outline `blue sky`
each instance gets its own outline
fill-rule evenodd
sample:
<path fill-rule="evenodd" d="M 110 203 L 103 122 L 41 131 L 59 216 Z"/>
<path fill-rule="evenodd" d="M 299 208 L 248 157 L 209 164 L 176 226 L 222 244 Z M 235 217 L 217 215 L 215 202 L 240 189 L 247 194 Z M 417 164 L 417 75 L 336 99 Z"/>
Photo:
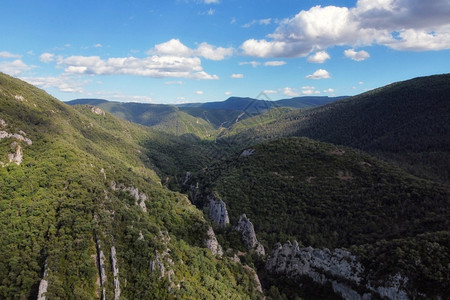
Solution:
<path fill-rule="evenodd" d="M 98 0 L 94 1 L 80 0 L 3 0 L 0 5 L 0 71 L 30 82 L 63 101 L 79 98 L 102 98 L 117 101 L 172 103 L 219 101 L 232 96 L 255 97 L 263 91 L 273 100 L 297 96 L 353 95 L 393 82 L 420 76 L 450 72 L 450 0 L 424 0 L 302 0 L 168 0 L 152 1 Z"/>

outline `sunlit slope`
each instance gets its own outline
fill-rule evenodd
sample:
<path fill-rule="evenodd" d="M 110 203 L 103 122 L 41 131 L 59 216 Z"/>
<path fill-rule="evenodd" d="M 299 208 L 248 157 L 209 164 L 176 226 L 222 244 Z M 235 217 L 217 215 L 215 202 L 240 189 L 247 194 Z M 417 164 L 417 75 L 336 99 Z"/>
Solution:
<path fill-rule="evenodd" d="M 151 130 L 116 118 L 100 110 L 85 105 L 75 109 L 53 98 L 41 90 L 4 74 L 0 74 L 0 287 L 0 299 L 35 298 L 45 290 L 47 299 L 101 299 L 103 292 L 107 300 L 116 297 L 132 299 L 202 298 L 207 299 L 221 298 L 252 299 L 258 296 L 252 274 L 227 258 L 215 258 L 205 246 L 208 226 L 202 215 L 183 195 L 169 191 L 161 186 L 160 179 L 153 169 L 153 161 L 141 144 L 155 138 Z"/>

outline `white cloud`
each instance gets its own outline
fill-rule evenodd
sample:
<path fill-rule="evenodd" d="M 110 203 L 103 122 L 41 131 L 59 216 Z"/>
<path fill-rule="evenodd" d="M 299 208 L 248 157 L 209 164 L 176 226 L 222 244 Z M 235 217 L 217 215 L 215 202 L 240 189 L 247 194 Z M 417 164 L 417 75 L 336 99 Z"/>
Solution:
<path fill-rule="evenodd" d="M 286 62 L 284 61 L 268 61 L 264 63 L 264 66 L 281 66 L 286 64 Z"/>
<path fill-rule="evenodd" d="M 353 60 L 358 61 L 362 61 L 367 59 L 371 56 L 370 55 L 367 51 L 362 50 L 360 51 L 356 51 L 353 49 L 348 49 L 344 51 L 345 56 Z"/>
<path fill-rule="evenodd" d="M 44 53 L 40 55 L 40 61 L 45 63 L 49 63 L 53 61 L 54 61 L 54 56 L 56 56 L 52 53 Z"/>
<path fill-rule="evenodd" d="M 251 61 L 247 62 L 239 62 L 239 65 L 252 65 L 253 69 L 254 68 L 258 66 L 262 64 L 261 63 L 256 61 Z"/>
<path fill-rule="evenodd" d="M 308 56 L 307 61 L 313 63 L 323 63 L 328 59 L 330 59 L 330 57 L 328 53 L 324 51 L 319 51 L 312 55 Z"/>
<path fill-rule="evenodd" d="M 95 48 L 99 48 L 103 47 L 103 45 L 99 43 L 95 44 L 92 46 Z"/>
<path fill-rule="evenodd" d="M 179 39 L 172 39 L 168 41 L 154 46 L 154 49 L 148 51 L 147 54 L 167 55 L 176 56 L 191 56 L 192 54 L 192 50 L 183 44 L 181 43 Z"/>
<path fill-rule="evenodd" d="M 0 51 L 0 58 L 21 58 L 22 56 L 20 55 L 11 53 L 7 51 Z"/>
<path fill-rule="evenodd" d="M 435 0 L 431 1 L 413 0 L 358 0 L 355 7 L 350 8 L 333 6 L 315 6 L 307 10 L 303 10 L 293 17 L 283 20 L 275 31 L 265 39 L 258 40 L 250 39 L 244 42 L 241 46 L 243 54 L 256 57 L 298 57 L 305 56 L 314 51 L 326 49 L 337 45 L 341 46 L 346 45 L 354 47 L 367 46 L 375 44 L 384 45 L 397 50 L 422 51 L 450 49 L 450 26 L 448 19 L 450 12 L 450 2 L 446 0 Z"/>
<path fill-rule="evenodd" d="M 207 4 L 216 4 L 220 3 L 220 0 L 204 0 L 204 3 Z"/>
<path fill-rule="evenodd" d="M 331 88 L 329 88 L 323 91 L 325 93 L 331 93 L 335 92 L 335 90 Z"/>
<path fill-rule="evenodd" d="M 174 56 L 185 57 L 200 56 L 210 60 L 223 60 L 233 55 L 234 50 L 231 48 L 217 47 L 204 42 L 199 45 L 197 49 L 192 49 L 186 46 L 178 39 L 172 39 L 167 42 L 155 45 L 155 47 L 146 53 L 151 55 L 151 54 L 163 56 Z"/>
<path fill-rule="evenodd" d="M 226 90 L 225 95 L 228 96 L 232 95 L 232 92 L 231 91 L 227 91 Z"/>
<path fill-rule="evenodd" d="M 272 19 L 270 18 L 265 18 L 267 19 L 253 20 L 251 22 L 247 23 L 242 26 L 244 28 L 248 28 L 254 25 L 270 25 L 272 21 Z"/>
<path fill-rule="evenodd" d="M 218 79 L 218 75 L 211 75 L 203 71 L 201 64 L 201 60 L 197 57 L 161 56 L 154 55 L 146 58 L 125 57 L 109 58 L 104 60 L 97 56 L 73 56 L 58 60 L 58 64 L 65 65 L 65 72 L 68 74 L 117 75 L 130 75 L 145 76 L 157 78 L 172 77 L 177 77 L 197 79 Z"/>
<path fill-rule="evenodd" d="M 263 93 L 266 94 L 276 94 L 279 93 L 275 90 L 264 90 Z"/>
<path fill-rule="evenodd" d="M 17 60 L 5 62 L 0 63 L 0 71 L 10 75 L 12 76 L 16 76 L 21 74 L 31 69 L 31 67 L 25 64 L 22 60 L 18 59 Z"/>
<path fill-rule="evenodd" d="M 284 95 L 292 97 L 296 97 L 300 95 L 301 94 L 299 94 L 297 89 L 295 89 L 288 87 L 284 87 L 286 88 L 281 89 L 281 91 Z"/>
<path fill-rule="evenodd" d="M 229 77 L 235 79 L 240 79 L 244 77 L 244 75 L 242 74 L 233 74 Z"/>
<path fill-rule="evenodd" d="M 300 89 L 302 89 L 301 94 L 303 95 L 307 95 L 320 94 L 320 92 L 313 86 L 304 86 Z"/>
<path fill-rule="evenodd" d="M 68 76 L 61 75 L 57 77 L 22 77 L 21 79 L 31 84 L 45 89 L 48 88 L 55 88 L 63 92 L 76 93 L 83 93 L 83 87 L 88 81 L 78 81 L 73 78 Z"/>
<path fill-rule="evenodd" d="M 199 90 L 194 93 L 198 95 L 202 95 L 205 93 L 203 91 Z"/>
<path fill-rule="evenodd" d="M 361 81 L 357 83 L 359 84 L 360 85 L 364 84 L 365 83 Z"/>
<path fill-rule="evenodd" d="M 224 59 L 233 55 L 233 48 L 229 48 L 217 47 L 214 46 L 204 42 L 199 45 L 196 51 L 194 51 L 194 54 L 205 58 L 211 60 L 224 60 Z"/>
<path fill-rule="evenodd" d="M 323 69 L 318 69 L 312 74 L 306 76 L 306 78 L 313 79 L 325 79 L 330 78 L 330 76 L 329 72 Z"/>

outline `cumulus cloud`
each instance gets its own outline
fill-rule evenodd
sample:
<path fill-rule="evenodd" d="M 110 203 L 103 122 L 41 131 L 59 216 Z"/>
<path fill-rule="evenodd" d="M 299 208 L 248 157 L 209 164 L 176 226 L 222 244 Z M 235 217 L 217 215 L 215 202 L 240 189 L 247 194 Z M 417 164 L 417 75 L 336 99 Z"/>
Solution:
<path fill-rule="evenodd" d="M 186 46 L 178 39 L 172 39 L 168 41 L 160 44 L 155 45 L 154 48 L 148 51 L 147 54 L 165 55 L 178 56 L 190 56 L 193 54 L 191 49 Z"/>
<path fill-rule="evenodd" d="M 93 47 L 96 48 L 101 48 L 104 46 L 102 44 L 98 43 L 96 44 L 94 44 Z"/>
<path fill-rule="evenodd" d="M 21 74 L 31 69 L 31 67 L 25 64 L 22 60 L 18 59 L 17 59 L 13 61 L 4 62 L 0 63 L 0 71 L 10 75 L 12 76 L 16 76 Z"/>
<path fill-rule="evenodd" d="M 39 58 L 40 58 L 40 61 L 45 63 L 49 63 L 53 61 L 54 61 L 55 55 L 52 53 L 44 53 L 42 54 L 41 54 Z"/>
<path fill-rule="evenodd" d="M 450 26 L 448 19 L 450 12 L 450 2 L 443 0 L 424 1 L 420 0 L 358 0 L 355 7 L 322 6 L 318 5 L 307 10 L 303 10 L 293 17 L 283 20 L 275 31 L 265 39 L 258 40 L 250 39 L 244 42 L 241 46 L 244 55 L 259 57 L 296 57 L 305 56 L 314 51 L 323 50 L 336 45 L 362 46 L 375 44 L 384 45 L 399 50 L 420 51 L 450 49 Z"/>
<path fill-rule="evenodd" d="M 229 77 L 235 79 L 240 79 L 244 77 L 244 75 L 242 74 L 233 74 Z"/>
<path fill-rule="evenodd" d="M 155 47 L 147 52 L 147 54 L 152 54 L 165 56 L 166 55 L 185 57 L 198 56 L 203 57 L 210 60 L 223 60 L 233 55 L 234 50 L 231 48 L 217 47 L 204 42 L 199 45 L 197 49 L 192 49 L 186 46 L 178 39 L 172 39 L 167 42 L 155 45 Z"/>
<path fill-rule="evenodd" d="M 194 93 L 198 95 L 202 95 L 205 93 L 203 91 L 199 90 Z"/>
<path fill-rule="evenodd" d="M 0 58 L 21 58 L 22 56 L 20 55 L 11 53 L 7 51 L 0 51 Z"/>
<path fill-rule="evenodd" d="M 194 51 L 194 55 L 197 55 L 205 58 L 211 60 L 223 60 L 233 55 L 233 48 L 230 48 L 216 47 L 205 42 L 200 44 L 196 50 Z"/>
<path fill-rule="evenodd" d="M 330 57 L 328 53 L 324 51 L 319 51 L 312 55 L 308 56 L 307 61 L 313 63 L 323 63 L 328 59 L 330 59 Z"/>
<path fill-rule="evenodd" d="M 359 51 L 355 51 L 354 49 L 348 49 L 344 51 L 344 55 L 349 58 L 356 61 L 362 61 L 370 57 L 370 54 L 367 52 L 363 50 Z"/>
<path fill-rule="evenodd" d="M 323 91 L 325 93 L 331 93 L 335 92 L 335 90 L 331 88 L 329 88 Z"/>
<path fill-rule="evenodd" d="M 286 62 L 284 61 L 268 61 L 264 63 L 264 66 L 281 66 L 286 64 Z"/>
<path fill-rule="evenodd" d="M 225 95 L 228 96 L 232 95 L 232 92 L 231 91 L 227 91 L 226 90 Z"/>
<path fill-rule="evenodd" d="M 318 69 L 312 74 L 306 76 L 306 78 L 311 79 L 324 79 L 331 78 L 329 72 L 323 69 Z"/>
<path fill-rule="evenodd" d="M 173 77 L 177 77 L 197 79 L 218 79 L 218 75 L 211 75 L 203 71 L 200 58 L 196 57 L 182 57 L 170 55 L 164 56 L 153 55 L 145 58 L 125 57 L 109 58 L 105 60 L 97 56 L 72 56 L 59 60 L 58 63 L 65 66 L 65 73 L 70 74 L 115 75 L 130 75 L 147 76 L 156 78 Z"/>

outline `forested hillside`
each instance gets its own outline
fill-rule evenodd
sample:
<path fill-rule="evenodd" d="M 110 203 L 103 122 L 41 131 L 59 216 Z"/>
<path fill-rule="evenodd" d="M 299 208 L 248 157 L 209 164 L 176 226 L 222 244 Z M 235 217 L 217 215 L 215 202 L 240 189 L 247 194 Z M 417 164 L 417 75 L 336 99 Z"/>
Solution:
<path fill-rule="evenodd" d="M 206 241 L 214 241 L 207 222 L 200 211 L 191 204 L 185 195 L 169 191 L 161 185 L 161 180 L 154 170 L 153 159 L 142 145 L 159 140 L 161 136 L 144 127 L 120 120 L 97 108 L 90 106 L 70 107 L 36 88 L 4 74 L 0 75 L 0 299 L 22 299 L 44 297 L 50 299 L 149 299 L 188 298 L 216 299 L 220 298 L 251 299 L 260 297 L 252 272 L 215 251 L 206 248 Z"/>
<path fill-rule="evenodd" d="M 253 142 L 289 136 L 305 136 L 310 138 L 335 144 L 344 145 L 374 153 L 405 168 L 416 175 L 443 182 L 449 183 L 450 163 L 449 159 L 450 139 L 449 127 L 450 107 L 450 74 L 427 76 L 396 83 L 355 96 L 312 109 L 293 111 L 271 122 L 243 130 L 242 126 L 236 125 L 224 140 L 224 143 L 235 143 L 240 144 L 247 141 Z"/>
<path fill-rule="evenodd" d="M 448 284 L 448 248 L 450 221 L 450 192 L 448 188 L 413 176 L 402 170 L 387 164 L 371 156 L 346 147 L 319 142 L 304 138 L 285 138 L 252 146 L 237 153 L 232 157 L 204 169 L 196 178 L 192 178 L 192 183 L 200 182 L 200 191 L 192 190 L 198 205 L 207 204 L 206 196 L 216 192 L 226 204 L 231 224 L 237 224 L 240 215 L 244 213 L 252 220 L 259 240 L 269 250 L 278 242 L 297 240 L 302 246 L 354 249 L 376 275 L 376 280 L 383 280 L 398 273 L 408 276 L 412 288 L 422 292 L 441 295 L 450 288 Z M 428 243 L 434 243 L 434 254 L 426 251 Z"/>

